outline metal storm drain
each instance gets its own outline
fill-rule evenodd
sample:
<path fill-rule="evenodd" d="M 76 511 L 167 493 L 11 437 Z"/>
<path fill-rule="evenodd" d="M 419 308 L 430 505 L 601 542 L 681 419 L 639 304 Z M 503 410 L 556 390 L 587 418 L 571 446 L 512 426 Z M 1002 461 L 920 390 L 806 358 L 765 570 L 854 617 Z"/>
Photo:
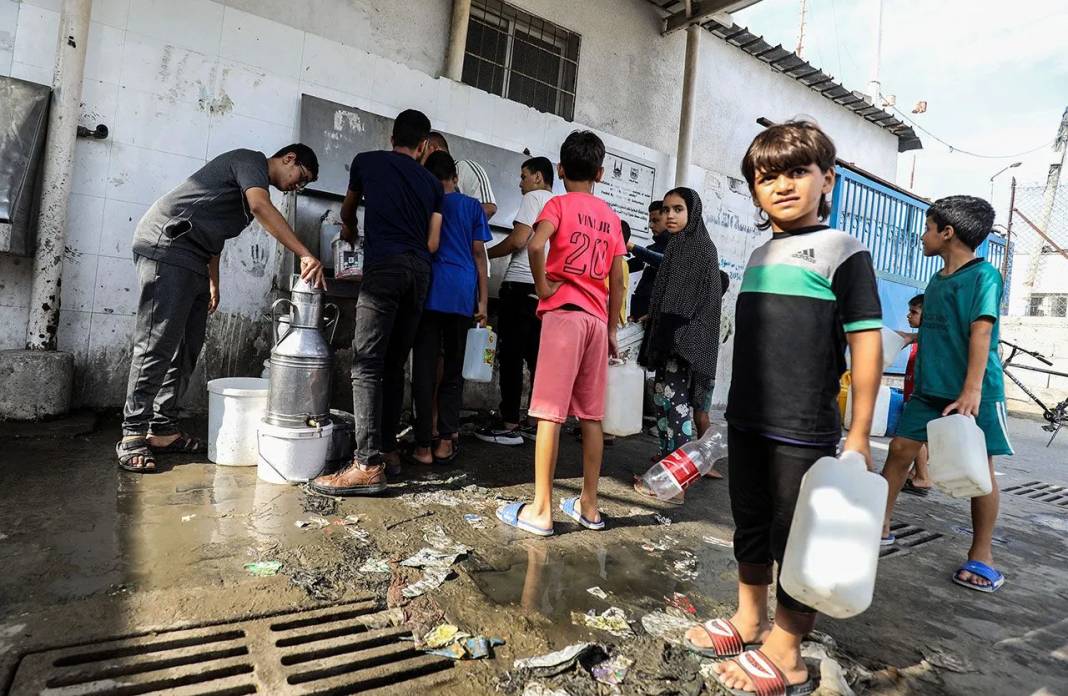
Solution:
<path fill-rule="evenodd" d="M 415 651 L 408 628 L 393 625 L 397 614 L 377 611 L 374 600 L 365 599 L 345 604 L 208 627 L 174 631 L 26 654 L 19 663 L 9 695 L 41 694 L 49 696 L 166 694 L 180 696 L 236 696 L 242 694 L 286 694 L 329 696 L 373 691 L 411 693 L 449 680 L 452 660 Z"/>
<path fill-rule="evenodd" d="M 1068 509 L 1068 487 L 1036 481 L 1012 486 L 1002 489 L 1002 492 L 1016 496 L 1023 497 L 1041 502 L 1050 503 Z"/>
<path fill-rule="evenodd" d="M 881 548 L 879 556 L 883 558 L 903 553 L 922 545 L 935 540 L 943 536 L 942 534 L 925 530 L 919 527 L 902 522 L 892 522 L 890 532 L 896 539 L 894 545 Z"/>

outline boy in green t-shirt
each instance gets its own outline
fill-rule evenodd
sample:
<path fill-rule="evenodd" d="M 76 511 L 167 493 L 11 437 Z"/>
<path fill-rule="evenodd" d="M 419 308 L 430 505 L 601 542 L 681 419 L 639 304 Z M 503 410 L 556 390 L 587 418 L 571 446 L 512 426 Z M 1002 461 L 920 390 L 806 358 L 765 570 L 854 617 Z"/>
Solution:
<path fill-rule="evenodd" d="M 997 352 L 1003 281 L 995 267 L 975 255 L 975 250 L 990 233 L 995 212 L 987 201 L 971 196 L 951 196 L 937 200 L 927 211 L 926 229 L 922 241 L 925 256 L 941 256 L 945 267 L 931 278 L 924 295 L 923 319 L 919 333 L 920 350 L 913 395 L 906 405 L 882 473 L 889 483 L 889 495 L 883 532 L 883 544 L 891 544 L 896 540 L 889 534 L 890 516 L 911 464 L 927 439 L 927 423 L 954 412 L 974 417 L 985 434 L 993 491 L 971 500 L 973 539 L 967 560 L 952 577 L 955 583 L 983 592 L 995 592 L 1006 578 L 992 566 L 992 538 L 999 505 L 999 493 L 993 467 L 993 456 L 1013 454 L 1008 435 L 1002 367 Z"/>

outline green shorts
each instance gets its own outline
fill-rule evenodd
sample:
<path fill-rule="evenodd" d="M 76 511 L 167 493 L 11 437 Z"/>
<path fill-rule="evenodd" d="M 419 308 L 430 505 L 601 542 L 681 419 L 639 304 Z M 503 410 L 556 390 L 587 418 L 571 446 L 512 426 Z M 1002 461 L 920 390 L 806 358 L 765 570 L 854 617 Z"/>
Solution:
<path fill-rule="evenodd" d="M 919 396 L 914 396 L 905 404 L 904 411 L 897 426 L 896 435 L 920 442 L 927 442 L 927 423 L 941 417 L 943 410 L 954 400 Z M 1014 454 L 1007 432 L 1007 409 L 1004 401 L 982 402 L 976 423 L 984 433 L 988 455 L 993 456 L 1010 455 Z"/>

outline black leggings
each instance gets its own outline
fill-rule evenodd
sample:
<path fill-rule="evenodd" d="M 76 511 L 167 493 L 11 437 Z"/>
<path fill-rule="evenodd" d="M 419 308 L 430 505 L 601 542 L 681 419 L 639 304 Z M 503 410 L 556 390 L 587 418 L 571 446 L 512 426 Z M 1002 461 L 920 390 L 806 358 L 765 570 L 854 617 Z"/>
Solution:
<path fill-rule="evenodd" d="M 732 427 L 728 430 L 729 486 L 732 513 L 735 524 L 734 553 L 739 565 L 739 582 L 749 585 L 767 585 L 773 581 L 772 562 L 781 565 L 802 478 L 811 466 L 821 457 L 834 456 L 837 446 L 832 444 L 805 446 L 787 444 Z M 795 612 L 814 615 L 815 610 L 792 598 L 779 586 L 776 591 L 779 607 Z M 803 627 L 786 625 L 787 630 L 796 633 L 804 633 Z"/>
<path fill-rule="evenodd" d="M 439 356 L 443 358 L 443 373 L 437 393 L 438 419 L 438 433 L 441 438 L 448 438 L 458 432 L 463 389 L 462 370 L 467 332 L 473 321 L 467 316 L 425 310 L 422 314 L 413 349 L 412 364 L 412 386 L 415 417 L 415 443 L 421 447 L 431 447 L 433 430 L 432 411 Z"/>

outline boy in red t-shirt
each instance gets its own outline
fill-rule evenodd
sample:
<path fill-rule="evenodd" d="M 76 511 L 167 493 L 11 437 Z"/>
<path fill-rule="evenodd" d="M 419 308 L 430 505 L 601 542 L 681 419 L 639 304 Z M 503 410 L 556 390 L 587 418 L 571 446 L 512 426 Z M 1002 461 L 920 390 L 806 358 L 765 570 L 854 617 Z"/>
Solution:
<path fill-rule="evenodd" d="M 927 468 L 928 453 L 925 443 L 917 455 L 914 462 L 912 474 L 906 481 L 902 491 L 920 496 L 927 496 L 932 485 Z M 911 398 L 915 382 L 915 367 L 917 362 L 919 346 L 917 333 L 897 332 L 911 344 L 910 352 L 905 373 L 903 395 L 906 402 Z M 924 297 L 922 293 L 913 297 L 909 302 L 909 311 L 907 317 L 910 328 L 918 330 L 922 322 Z"/>
<path fill-rule="evenodd" d="M 602 179 L 605 149 L 601 140 L 590 131 L 574 131 L 562 143 L 558 171 L 568 193 L 548 200 L 538 219 L 527 251 L 539 301 L 537 313 L 543 324 L 539 353 L 548 363 L 535 376 L 528 416 L 538 419 L 535 459 L 535 494 L 532 503 L 514 502 L 499 509 L 496 516 L 504 523 L 540 537 L 553 535 L 551 501 L 560 427 L 570 414 L 580 419 L 583 448 L 583 484 L 580 496 L 563 499 L 560 510 L 584 527 L 599 530 L 605 527 L 597 507 L 597 489 L 603 454 L 602 420 L 604 415 L 608 357 L 617 355 L 617 322 L 622 306 L 624 244 L 620 219 L 603 200 L 593 195 L 594 185 Z M 549 243 L 548 260 L 544 250 Z"/>

